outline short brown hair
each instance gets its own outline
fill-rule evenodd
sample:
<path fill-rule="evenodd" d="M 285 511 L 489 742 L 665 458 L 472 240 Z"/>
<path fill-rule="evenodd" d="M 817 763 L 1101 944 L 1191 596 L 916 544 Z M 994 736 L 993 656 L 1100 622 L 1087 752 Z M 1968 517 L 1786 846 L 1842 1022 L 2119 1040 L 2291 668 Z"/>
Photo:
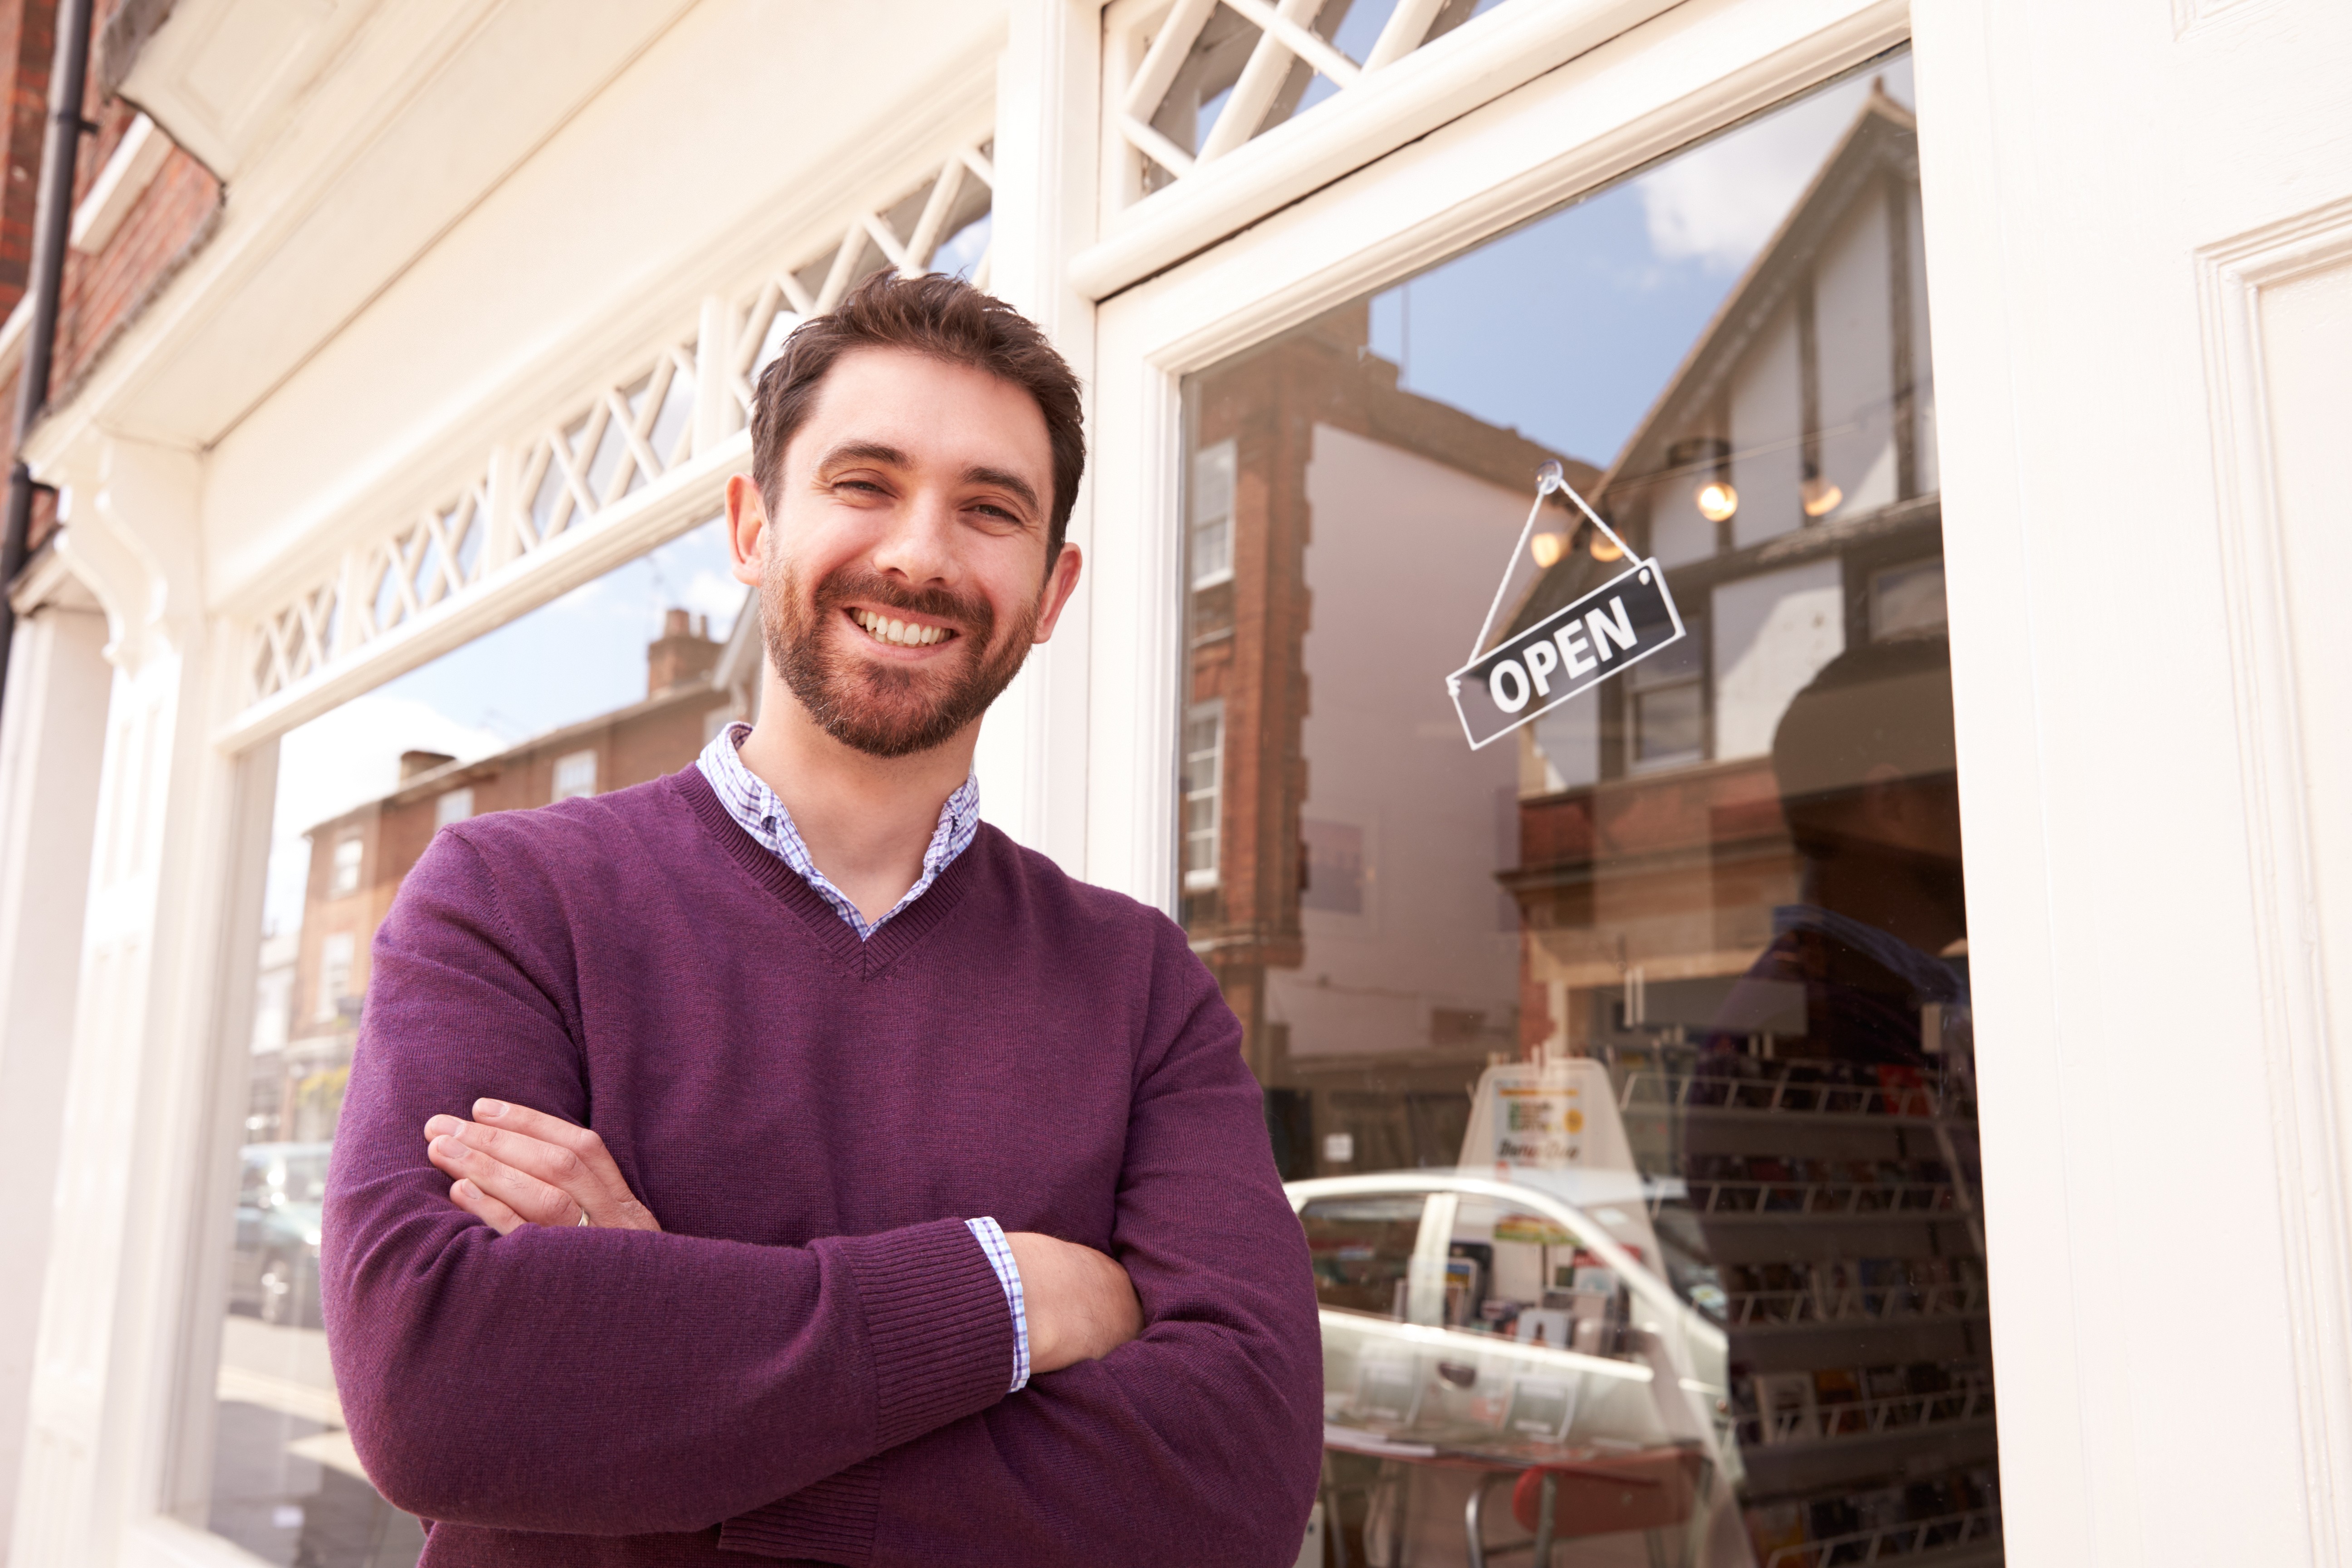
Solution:
<path fill-rule="evenodd" d="M 934 274 L 907 279 L 885 268 L 853 288 L 832 313 L 810 318 L 794 329 L 759 378 L 751 416 L 753 479 L 772 509 L 784 448 L 809 415 L 824 377 L 844 353 L 866 346 L 906 349 L 984 372 L 1029 392 L 1045 417 L 1052 457 L 1052 488 L 1047 553 L 1049 568 L 1063 543 L 1086 461 L 1078 379 L 1036 326 L 1004 302 L 954 277 Z"/>

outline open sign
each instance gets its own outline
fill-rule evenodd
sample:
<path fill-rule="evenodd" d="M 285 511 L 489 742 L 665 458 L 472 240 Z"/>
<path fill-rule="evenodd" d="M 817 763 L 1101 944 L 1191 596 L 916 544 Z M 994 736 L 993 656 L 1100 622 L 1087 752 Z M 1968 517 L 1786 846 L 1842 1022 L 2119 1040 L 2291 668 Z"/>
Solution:
<path fill-rule="evenodd" d="M 1448 689 L 1472 749 L 1479 749 L 1680 640 L 1685 631 L 1656 560 L 1636 561 L 1616 577 L 1482 655 L 1447 677 Z"/>

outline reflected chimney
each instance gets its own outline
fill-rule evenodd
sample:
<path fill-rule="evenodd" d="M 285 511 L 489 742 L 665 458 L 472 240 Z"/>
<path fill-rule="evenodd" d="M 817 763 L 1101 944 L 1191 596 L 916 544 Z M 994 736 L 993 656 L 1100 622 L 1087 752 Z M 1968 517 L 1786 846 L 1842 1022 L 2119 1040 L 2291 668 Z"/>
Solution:
<path fill-rule="evenodd" d="M 681 684 L 705 679 L 715 667 L 720 645 L 708 637 L 708 618 L 692 615 L 685 608 L 670 608 L 665 612 L 663 635 L 648 646 L 647 696 L 655 696 Z"/>

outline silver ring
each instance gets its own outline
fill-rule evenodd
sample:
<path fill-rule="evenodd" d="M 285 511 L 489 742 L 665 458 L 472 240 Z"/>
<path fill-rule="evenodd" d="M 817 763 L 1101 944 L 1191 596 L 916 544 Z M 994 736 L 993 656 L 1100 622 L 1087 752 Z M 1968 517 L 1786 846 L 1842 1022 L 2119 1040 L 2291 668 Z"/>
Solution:
<path fill-rule="evenodd" d="M 576 1223 L 576 1226 L 590 1226 L 592 1222 L 586 1210 L 583 1206 L 580 1211 Z"/>

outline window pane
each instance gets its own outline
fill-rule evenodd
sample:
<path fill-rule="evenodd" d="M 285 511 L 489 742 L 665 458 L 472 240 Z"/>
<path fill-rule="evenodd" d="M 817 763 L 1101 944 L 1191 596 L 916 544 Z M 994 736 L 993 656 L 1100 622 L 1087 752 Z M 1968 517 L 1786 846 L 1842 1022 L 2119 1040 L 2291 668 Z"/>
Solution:
<path fill-rule="evenodd" d="M 746 593 L 729 577 L 723 525 L 713 523 L 286 735 L 281 742 L 254 1037 L 249 1044 L 228 1295 L 220 1324 L 209 1528 L 272 1563 L 325 1568 L 406 1568 L 423 1548 L 420 1525 L 379 1499 L 358 1465 L 335 1393 L 319 1302 L 319 1231 L 325 1174 L 366 989 L 368 942 L 406 873 L 438 830 L 479 813 L 543 805 L 550 797 L 631 785 L 691 763 L 713 721 L 750 711 L 761 660 L 728 655 L 736 633 L 756 640 L 757 615 L 739 617 Z"/>
<path fill-rule="evenodd" d="M 1489 1543 L 1526 1541 L 1548 1484 L 1565 1563 L 1688 1562 L 1710 1568 L 1813 1568 L 1894 1558 L 1965 1568 L 2001 1560 L 1964 903 L 1910 69 L 1899 56 L 1194 376 L 1186 521 L 1222 518 L 1231 574 L 1188 604 L 1187 712 L 1219 703 L 1230 837 L 1214 892 L 1183 899 L 1185 925 L 1240 1016 L 1284 1174 L 1325 1180 L 1302 1210 L 1326 1314 L 1328 1505 L 1349 1563 L 1459 1563 L 1474 1501 Z M 1474 751 L 1448 689 L 1501 586 L 1491 648 L 1640 570 L 1664 574 L 1684 634 Z M 1625 549 L 1558 497 L 1528 517 L 1541 464 L 1555 460 Z M 1525 667 L 1561 677 L 1591 651 L 1572 639 Z M 1187 730 L 1186 865 L 1201 831 Z"/>

